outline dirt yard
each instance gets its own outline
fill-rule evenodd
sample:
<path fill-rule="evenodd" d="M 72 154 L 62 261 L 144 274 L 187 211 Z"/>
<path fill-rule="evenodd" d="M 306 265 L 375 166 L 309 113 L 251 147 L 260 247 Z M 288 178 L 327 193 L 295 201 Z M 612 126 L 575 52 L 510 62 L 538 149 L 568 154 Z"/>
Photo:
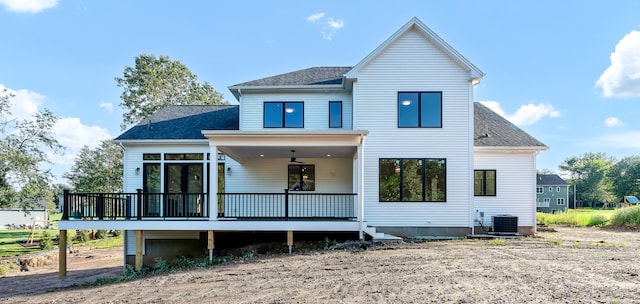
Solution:
<path fill-rule="evenodd" d="M 121 250 L 87 252 L 69 256 L 69 277 L 62 284 L 57 278 L 57 264 L 43 266 L 28 273 L 17 273 L 0 279 L 0 303 L 110 303 L 114 302 L 137 303 L 348 303 L 640 303 L 640 231 L 617 231 L 594 228 L 555 228 L 557 232 L 541 232 L 534 238 L 508 239 L 503 245 L 499 241 L 479 240 L 460 240 L 375 246 L 363 251 L 341 250 L 271 255 L 258 255 L 248 260 L 238 260 L 209 268 L 147 277 L 123 283 L 89 287 L 59 287 L 86 281 L 94 281 L 96 277 L 119 273 L 122 269 Z"/>

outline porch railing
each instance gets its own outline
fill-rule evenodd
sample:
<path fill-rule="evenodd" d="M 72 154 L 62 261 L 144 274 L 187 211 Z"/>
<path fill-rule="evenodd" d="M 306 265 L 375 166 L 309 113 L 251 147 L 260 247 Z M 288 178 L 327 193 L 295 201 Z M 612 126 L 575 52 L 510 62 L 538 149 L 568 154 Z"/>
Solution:
<path fill-rule="evenodd" d="M 313 193 L 291 192 L 287 190 L 283 193 L 218 193 L 218 218 L 272 219 L 352 219 L 356 217 L 355 203 L 356 193 Z"/>
<path fill-rule="evenodd" d="M 66 189 L 64 193 L 63 206 L 63 220 L 79 219 L 84 220 L 132 220 L 155 219 L 191 219 L 196 220 L 209 219 L 209 196 L 205 193 L 144 193 L 140 190 L 132 193 L 72 193 Z M 284 193 L 218 193 L 218 217 L 225 219 L 251 219 L 255 220 L 282 219 L 308 220 L 321 219 L 356 219 L 356 193 L 318 193 L 290 192 L 286 189 Z"/>
<path fill-rule="evenodd" d="M 207 219 L 209 215 L 209 208 L 208 195 L 204 193 L 144 193 L 140 190 L 134 193 L 72 193 L 68 191 L 64 191 L 63 208 L 63 220 L 75 219 L 92 220 L 118 220 L 152 218 Z"/>

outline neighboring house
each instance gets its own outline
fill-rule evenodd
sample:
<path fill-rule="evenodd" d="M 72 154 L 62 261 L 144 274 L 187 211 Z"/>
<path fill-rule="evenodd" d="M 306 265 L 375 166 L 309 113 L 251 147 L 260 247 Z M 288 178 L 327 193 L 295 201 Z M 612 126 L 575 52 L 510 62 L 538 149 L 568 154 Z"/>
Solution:
<path fill-rule="evenodd" d="M 535 158 L 546 146 L 486 107 L 473 101 L 473 88 L 485 74 L 417 19 L 413 18 L 354 67 L 315 67 L 229 86 L 240 106 L 171 106 L 161 110 L 115 139 L 124 147 L 124 194 L 65 195 L 65 219 L 59 222 L 60 229 L 124 229 L 126 262 L 141 266 L 157 257 L 209 250 L 210 256 L 215 246 L 215 233 L 251 231 L 282 232 L 291 247 L 295 232 L 352 232 L 355 237 L 392 238 L 396 236 L 464 236 L 491 225 L 493 216 L 506 214 L 517 218 L 517 231 L 525 235 L 535 233 Z M 84 220 L 73 220 L 73 214 Z"/>
<path fill-rule="evenodd" d="M 17 207 L 12 208 L 0 209 L 0 230 L 5 229 L 27 229 L 34 225 L 38 227 L 43 227 L 47 226 L 48 212 L 45 202 L 41 202 L 25 211 Z"/>
<path fill-rule="evenodd" d="M 563 212 L 567 210 L 569 201 L 569 185 L 559 176 L 555 174 L 537 174 L 536 183 L 536 208 L 538 212 L 551 213 Z"/>

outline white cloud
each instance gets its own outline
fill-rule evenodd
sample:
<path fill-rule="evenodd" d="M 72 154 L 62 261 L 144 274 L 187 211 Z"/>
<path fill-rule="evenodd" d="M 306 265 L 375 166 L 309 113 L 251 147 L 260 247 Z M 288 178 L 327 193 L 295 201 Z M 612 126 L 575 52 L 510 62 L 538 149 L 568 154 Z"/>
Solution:
<path fill-rule="evenodd" d="M 598 147 L 618 148 L 629 149 L 640 149 L 640 141 L 634 139 L 640 138 L 640 131 L 628 131 L 623 133 L 617 133 L 598 137 L 592 140 L 591 144 Z"/>
<path fill-rule="evenodd" d="M 595 84 L 595 88 L 600 88 L 604 97 L 640 97 L 640 31 L 633 30 L 622 38 L 615 47 L 615 51 L 610 56 L 611 64 L 602 74 Z"/>
<path fill-rule="evenodd" d="M 318 13 L 311 15 L 306 18 L 307 21 L 311 22 L 315 22 L 323 17 L 326 14 L 323 12 L 319 12 L 321 13 Z"/>
<path fill-rule="evenodd" d="M 333 16 L 332 18 L 331 16 L 327 22 L 327 23 L 329 27 L 335 29 L 339 29 L 344 27 L 344 23 L 343 20 L 334 20 Z"/>
<path fill-rule="evenodd" d="M 507 114 L 502 108 L 498 101 L 479 101 L 484 105 L 516 125 L 521 126 L 534 124 L 545 117 L 550 117 L 554 118 L 560 116 L 560 112 L 554 109 L 554 107 L 550 104 L 528 104 L 520 106 L 516 112 L 512 114 Z"/>
<path fill-rule="evenodd" d="M 619 118 L 615 117 L 607 117 L 604 122 L 606 127 L 615 127 L 621 125 L 622 123 Z"/>
<path fill-rule="evenodd" d="M 37 13 L 50 8 L 54 7 L 58 4 L 58 0 L 0 0 L 0 4 L 4 6 L 6 10 L 15 12 L 24 13 Z"/>
<path fill-rule="evenodd" d="M 99 107 L 102 108 L 106 109 L 109 113 L 110 114 L 114 113 L 113 112 L 113 104 L 111 103 L 105 102 L 101 102 L 103 103 L 100 103 Z"/>
<path fill-rule="evenodd" d="M 71 150 L 78 150 L 86 145 L 92 148 L 98 146 L 102 140 L 110 138 L 110 136 L 107 129 L 97 126 L 89 126 L 82 124 L 79 118 L 73 117 L 66 118 L 61 118 L 52 129 L 59 143 Z"/>
<path fill-rule="evenodd" d="M 11 106 L 8 110 L 11 112 L 10 119 L 16 119 L 20 120 L 32 118 L 34 114 L 38 112 L 38 107 L 43 103 L 46 98 L 46 96 L 40 94 L 35 92 L 24 89 L 16 90 L 18 91 L 6 87 L 0 83 L 0 92 L 2 92 L 6 89 L 8 93 L 14 96 L 11 100 Z"/>
<path fill-rule="evenodd" d="M 335 19 L 334 17 L 330 17 L 324 18 L 326 14 L 322 12 L 320 13 L 314 14 L 307 17 L 306 20 L 314 23 L 318 21 L 322 20 L 322 27 L 321 34 L 324 39 L 331 41 L 333 37 L 337 30 L 344 27 L 344 21 L 341 19 Z"/>

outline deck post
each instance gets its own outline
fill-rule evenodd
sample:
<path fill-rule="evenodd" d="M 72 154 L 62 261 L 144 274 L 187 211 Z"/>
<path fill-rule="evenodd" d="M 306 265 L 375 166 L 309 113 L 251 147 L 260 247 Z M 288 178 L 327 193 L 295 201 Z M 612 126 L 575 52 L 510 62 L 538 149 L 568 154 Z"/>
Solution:
<path fill-rule="evenodd" d="M 208 233 L 208 247 L 207 247 L 209 251 L 209 262 L 212 263 L 213 261 L 213 251 L 215 247 L 214 238 L 214 232 L 213 230 L 209 230 Z"/>
<path fill-rule="evenodd" d="M 143 244 L 142 239 L 142 230 L 136 230 L 136 248 L 135 263 L 134 270 L 136 271 L 140 271 L 142 267 L 143 263 L 142 244 Z"/>
<path fill-rule="evenodd" d="M 293 253 L 292 252 L 293 240 L 293 231 L 289 230 L 288 232 L 287 230 L 287 243 L 289 251 L 289 254 Z"/>
<path fill-rule="evenodd" d="M 59 248 L 59 271 L 58 276 L 60 280 L 62 280 L 66 277 L 67 273 L 67 255 L 66 257 L 67 251 L 67 246 L 66 242 L 67 238 L 67 230 L 59 230 L 59 238 L 58 242 Z"/>

